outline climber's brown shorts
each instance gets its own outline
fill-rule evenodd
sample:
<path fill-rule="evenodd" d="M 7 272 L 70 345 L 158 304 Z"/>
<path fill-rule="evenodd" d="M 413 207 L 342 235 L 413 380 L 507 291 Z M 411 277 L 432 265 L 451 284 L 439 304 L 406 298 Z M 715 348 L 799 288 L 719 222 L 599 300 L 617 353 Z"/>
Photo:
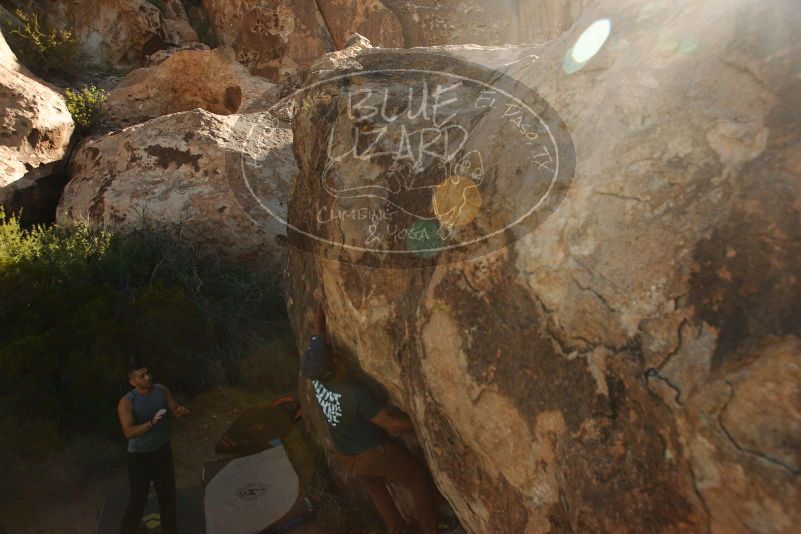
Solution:
<path fill-rule="evenodd" d="M 436 498 L 433 484 L 426 470 L 411 454 L 401 447 L 389 440 L 373 449 L 354 455 L 336 454 L 348 476 L 356 477 L 362 481 L 370 497 L 386 525 L 388 534 L 401 533 L 407 525 L 388 492 L 386 485 L 387 481 L 401 484 L 410 490 L 414 502 L 418 525 L 423 532 L 436 532 Z"/>
<path fill-rule="evenodd" d="M 353 455 L 348 455 L 337 453 L 338 458 L 345 471 L 349 476 L 360 477 L 371 477 L 382 478 L 392 482 L 397 482 L 412 490 L 427 482 L 427 476 L 423 468 L 411 454 L 388 439 L 382 445 L 361 453 Z"/>

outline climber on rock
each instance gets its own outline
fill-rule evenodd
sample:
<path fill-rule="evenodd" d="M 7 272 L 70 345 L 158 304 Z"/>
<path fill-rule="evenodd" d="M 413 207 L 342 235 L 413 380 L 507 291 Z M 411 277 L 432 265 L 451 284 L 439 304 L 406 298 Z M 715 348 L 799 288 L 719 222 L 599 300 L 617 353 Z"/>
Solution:
<path fill-rule="evenodd" d="M 386 434 L 400 434 L 413 431 L 412 421 L 406 416 L 393 415 L 374 398 L 366 388 L 347 376 L 343 363 L 327 349 L 322 291 L 318 289 L 313 293 L 316 301 L 315 326 L 308 349 L 302 354 L 300 362 L 301 373 L 312 382 L 314 393 L 324 415 L 340 462 L 349 476 L 355 476 L 363 482 L 372 501 L 378 510 L 390 534 L 405 532 L 409 527 L 397 508 L 386 487 L 387 482 L 400 483 L 411 491 L 421 533 L 435 533 L 437 529 L 437 499 L 433 484 L 423 466 L 407 451 L 393 442 Z"/>

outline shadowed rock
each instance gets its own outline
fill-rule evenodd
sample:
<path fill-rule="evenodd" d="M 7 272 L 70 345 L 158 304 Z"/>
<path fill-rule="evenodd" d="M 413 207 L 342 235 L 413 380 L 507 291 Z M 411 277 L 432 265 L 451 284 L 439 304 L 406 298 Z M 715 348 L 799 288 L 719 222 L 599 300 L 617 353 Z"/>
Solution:
<path fill-rule="evenodd" d="M 291 150 L 292 130 L 279 127 L 269 113 L 221 116 L 197 109 L 157 118 L 102 137 L 84 139 L 70 162 L 70 179 L 58 208 L 57 220 L 61 225 L 80 218 L 119 225 L 123 228 L 141 224 L 143 216 L 158 222 L 183 224 L 182 236 L 195 245 L 201 257 L 222 256 L 249 269 L 278 272 L 283 267 L 285 252 L 276 236 L 286 234 L 283 226 L 274 218 L 260 217 L 259 212 L 247 204 L 249 198 L 241 195 L 242 183 L 234 179 L 244 166 L 248 169 L 249 187 L 258 192 L 260 200 L 278 214 L 286 213 L 286 197 L 296 166 Z"/>
<path fill-rule="evenodd" d="M 140 122 L 163 115 L 197 108 L 201 108 L 216 114 L 227 115 L 267 108 L 279 99 L 279 87 L 263 78 L 253 76 L 236 60 L 234 51 L 226 46 L 211 50 L 178 50 L 157 62 L 156 58 L 150 56 L 153 65 L 136 69 L 123 78 L 110 94 L 108 104 L 110 117 L 113 121 L 125 124 Z M 166 56 L 166 50 L 157 54 Z"/>
<path fill-rule="evenodd" d="M 322 54 L 334 50 L 334 44 L 314 0 L 271 0 L 265 1 L 203 0 L 203 6 L 208 14 L 211 25 L 221 44 L 233 47 L 236 51 L 238 61 L 247 67 L 252 74 L 263 76 L 277 83 L 294 83 L 302 80 L 309 65 Z"/>
<path fill-rule="evenodd" d="M 318 5 L 323 19 L 336 47 L 340 49 L 345 48 L 347 38 L 354 33 L 359 33 L 369 39 L 374 46 L 389 48 L 403 47 L 404 43 L 401 25 L 394 13 L 386 8 L 380 0 L 319 0 Z"/>
<path fill-rule="evenodd" d="M 26 224 L 52 221 L 60 193 L 66 180 L 65 168 L 72 145 L 71 140 L 75 129 L 73 121 L 64 101 L 56 89 L 42 81 L 20 64 L 0 33 L 0 115 L 0 204 L 6 208 L 6 213 L 23 211 L 22 222 Z"/>
<path fill-rule="evenodd" d="M 164 48 L 198 40 L 197 34 L 189 24 L 185 10 L 180 0 L 163 0 L 159 2 L 163 10 L 147 0 L 37 0 L 46 16 L 46 21 L 53 27 L 72 32 L 79 40 L 93 62 L 112 66 L 127 67 L 137 64 L 142 58 Z"/>

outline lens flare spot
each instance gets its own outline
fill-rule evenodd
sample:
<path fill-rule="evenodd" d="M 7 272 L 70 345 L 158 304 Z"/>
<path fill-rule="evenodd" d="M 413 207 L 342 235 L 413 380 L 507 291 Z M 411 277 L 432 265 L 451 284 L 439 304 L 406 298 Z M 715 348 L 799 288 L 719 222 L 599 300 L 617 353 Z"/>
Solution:
<path fill-rule="evenodd" d="M 681 53 L 689 54 L 694 52 L 698 49 L 699 45 L 699 40 L 696 36 L 692 35 L 683 35 L 679 40 L 677 44 L 676 50 Z"/>
<path fill-rule="evenodd" d="M 607 19 L 601 19 L 590 25 L 580 36 L 573 47 L 571 54 L 573 59 L 578 63 L 585 63 L 590 59 L 595 56 L 604 44 L 609 36 L 611 31 L 611 22 Z"/>
<path fill-rule="evenodd" d="M 569 73 L 575 72 L 582 68 L 587 62 L 599 52 L 607 40 L 611 32 L 611 21 L 608 19 L 601 19 L 592 23 L 579 37 L 573 46 L 564 57 L 563 64 L 564 70 Z"/>

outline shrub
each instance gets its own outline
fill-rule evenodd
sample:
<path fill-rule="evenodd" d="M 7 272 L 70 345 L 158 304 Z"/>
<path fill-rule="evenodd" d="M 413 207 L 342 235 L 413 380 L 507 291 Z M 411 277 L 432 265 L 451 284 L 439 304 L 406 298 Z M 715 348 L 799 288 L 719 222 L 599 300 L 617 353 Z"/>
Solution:
<path fill-rule="evenodd" d="M 298 354 L 294 338 L 288 330 L 284 335 L 275 336 L 269 341 L 255 335 L 244 354 L 245 355 L 239 363 L 239 371 L 238 384 L 247 389 L 256 391 L 262 390 L 266 387 L 277 394 L 296 389 L 298 380 Z"/>
<path fill-rule="evenodd" d="M 79 435 L 70 437 L 64 447 L 59 451 L 59 457 L 64 463 L 72 468 L 75 477 L 84 477 L 105 472 L 124 463 L 124 448 L 120 447 L 118 442 L 104 438 L 100 438 L 89 435 Z"/>
<path fill-rule="evenodd" d="M 75 123 L 85 130 L 89 129 L 105 117 L 105 110 L 104 106 L 109 94 L 104 89 L 98 89 L 93 85 L 84 87 L 79 91 L 74 91 L 70 89 L 66 89 L 65 94 L 66 105 L 72 116 Z"/>
<path fill-rule="evenodd" d="M 19 60 L 36 74 L 44 78 L 50 78 L 54 75 L 63 77 L 68 80 L 74 80 L 85 72 L 88 66 L 87 57 L 79 40 L 72 32 L 59 30 L 47 27 L 40 22 L 38 14 L 34 10 L 25 11 L 18 9 L 14 12 L 19 23 L 3 21 L 7 29 L 9 44 L 16 54 Z"/>
<path fill-rule="evenodd" d="M 53 422 L 40 419 L 33 419 L 23 422 L 13 416 L 4 416 L 0 421 L 0 472 L 5 472 L 16 464 L 22 456 L 41 454 L 58 446 L 59 438 L 57 426 Z"/>
<path fill-rule="evenodd" d="M 200 392 L 209 384 L 208 371 L 220 361 L 229 376 L 236 376 L 243 349 L 259 337 L 271 344 L 275 332 L 288 329 L 284 308 L 276 282 L 223 265 L 200 266 L 192 249 L 180 240 L 180 225 L 159 225 L 144 218 L 136 229 L 126 231 L 80 222 L 69 228 L 39 226 L 24 231 L 15 217 L 7 219 L 0 207 L 0 330 L 0 420 L 13 417 L 14 421 L 42 421 L 62 431 L 109 437 L 119 437 L 115 406 L 120 396 L 129 389 L 125 375 L 125 363 L 132 358 L 140 359 L 153 370 L 154 379 L 186 393 Z"/>

